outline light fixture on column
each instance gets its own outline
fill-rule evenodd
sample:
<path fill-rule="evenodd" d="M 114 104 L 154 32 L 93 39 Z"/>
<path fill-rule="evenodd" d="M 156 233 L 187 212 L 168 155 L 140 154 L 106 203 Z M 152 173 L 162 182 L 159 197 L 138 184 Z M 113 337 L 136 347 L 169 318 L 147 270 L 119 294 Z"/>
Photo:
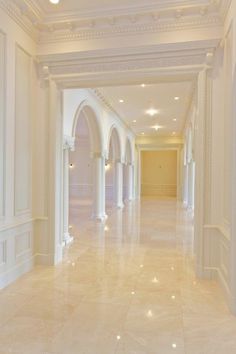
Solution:
<path fill-rule="evenodd" d="M 69 165 L 70 169 L 73 169 L 74 167 L 74 165 L 72 163 Z"/>
<path fill-rule="evenodd" d="M 105 171 L 106 171 L 110 170 L 111 166 L 109 162 L 107 160 L 105 163 Z"/>

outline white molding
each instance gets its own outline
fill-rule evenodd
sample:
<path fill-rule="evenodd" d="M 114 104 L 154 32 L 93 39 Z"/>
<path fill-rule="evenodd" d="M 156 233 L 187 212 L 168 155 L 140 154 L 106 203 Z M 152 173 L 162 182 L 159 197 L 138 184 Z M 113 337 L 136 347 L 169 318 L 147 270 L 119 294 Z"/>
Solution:
<path fill-rule="evenodd" d="M 11 1 L 0 0 L 0 7 L 29 35 L 36 41 L 40 43 L 60 42 L 90 39 L 97 39 L 115 36 L 125 36 L 134 34 L 164 32 L 199 28 L 222 27 L 231 2 L 231 0 L 220 0 L 218 4 L 207 0 L 202 0 L 200 4 L 193 0 L 166 0 L 153 5 L 148 5 L 125 7 L 118 7 L 108 10 L 104 8 L 88 11 L 81 12 L 76 11 L 57 13 L 48 13 L 42 10 L 36 0 L 17 0 Z"/>
<path fill-rule="evenodd" d="M 5 138 L 6 132 L 6 93 L 7 87 L 6 66 L 7 61 L 6 44 L 6 33 L 0 29 L 0 34 L 2 34 L 4 39 L 3 40 L 3 65 L 2 72 L 3 70 L 1 81 L 2 79 L 3 85 L 3 103 L 2 110 L 3 118 L 2 125 L 3 127 L 2 136 L 0 136 L 0 139 L 2 139 L 2 145 L 3 149 L 2 154 L 3 161 L 2 162 L 2 166 L 0 166 L 2 175 L 3 183 L 2 187 L 3 191 L 3 195 L 1 196 L 2 200 L 2 212 L 0 215 L 0 220 L 4 219 L 6 211 L 6 136 Z"/>
<path fill-rule="evenodd" d="M 22 28 L 33 40 L 37 41 L 38 37 L 38 32 L 35 27 L 31 21 L 27 16 L 27 13 L 20 9 L 20 7 L 16 5 L 17 4 L 12 1 L 0 0 L 0 8 L 2 8 L 10 18 Z"/>
<path fill-rule="evenodd" d="M 1 274 L 0 275 L 0 289 L 2 289 L 19 278 L 19 277 L 28 272 L 32 270 L 34 266 L 35 260 L 35 256 L 32 256 L 26 260 L 22 261 L 21 263 L 17 264 L 12 268 L 8 270 L 8 271 Z"/>

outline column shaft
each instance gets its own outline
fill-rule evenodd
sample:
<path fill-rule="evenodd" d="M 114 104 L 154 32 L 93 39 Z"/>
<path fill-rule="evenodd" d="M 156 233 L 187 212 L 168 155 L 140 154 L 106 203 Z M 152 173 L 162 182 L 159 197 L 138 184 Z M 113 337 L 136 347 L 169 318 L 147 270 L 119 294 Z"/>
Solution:
<path fill-rule="evenodd" d="M 105 160 L 103 156 L 99 155 L 95 155 L 93 159 L 94 175 L 93 185 L 94 189 L 94 204 L 93 217 L 98 220 L 103 220 L 106 218 L 105 209 Z"/>
<path fill-rule="evenodd" d="M 127 169 L 127 198 L 130 202 L 133 198 L 133 168 L 131 164 L 128 164 Z"/>
<path fill-rule="evenodd" d="M 73 241 L 73 237 L 70 236 L 69 231 L 69 149 L 68 147 L 64 149 L 64 164 L 63 193 L 63 206 L 64 236 L 63 242 L 65 246 L 66 245 L 71 242 Z"/>
<path fill-rule="evenodd" d="M 122 208 L 124 207 L 123 200 L 123 165 L 120 161 L 116 161 L 115 164 L 115 201 L 116 205 L 118 208 Z"/>

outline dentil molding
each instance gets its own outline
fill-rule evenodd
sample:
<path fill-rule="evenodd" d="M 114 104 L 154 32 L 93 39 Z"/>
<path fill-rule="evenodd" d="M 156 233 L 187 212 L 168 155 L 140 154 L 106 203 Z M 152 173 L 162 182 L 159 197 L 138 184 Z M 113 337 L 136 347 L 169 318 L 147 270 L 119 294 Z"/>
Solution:
<path fill-rule="evenodd" d="M 150 33 L 181 30 L 185 30 L 199 28 L 218 27 L 223 25 L 226 14 L 232 0 L 203 0 L 199 2 L 195 0 L 168 0 L 158 1 L 157 4 L 127 7 L 108 9 L 96 9 L 95 11 L 79 12 L 73 11 L 62 13 L 48 13 L 41 8 L 38 1 L 34 0 L 0 0 L 0 7 L 6 11 L 8 15 L 18 23 L 32 38 L 40 43 L 60 42 L 80 40 L 97 39 L 115 36 L 124 36 L 142 33 Z"/>

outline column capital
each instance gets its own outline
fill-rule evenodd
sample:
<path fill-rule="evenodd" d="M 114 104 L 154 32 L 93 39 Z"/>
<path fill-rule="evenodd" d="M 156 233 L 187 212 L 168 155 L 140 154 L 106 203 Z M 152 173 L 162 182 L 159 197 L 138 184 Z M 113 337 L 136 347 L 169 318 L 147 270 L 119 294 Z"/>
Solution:
<path fill-rule="evenodd" d="M 74 151 L 75 149 L 75 138 L 70 136 L 64 135 L 63 142 L 63 148 L 64 150 L 69 149 L 69 150 Z"/>

